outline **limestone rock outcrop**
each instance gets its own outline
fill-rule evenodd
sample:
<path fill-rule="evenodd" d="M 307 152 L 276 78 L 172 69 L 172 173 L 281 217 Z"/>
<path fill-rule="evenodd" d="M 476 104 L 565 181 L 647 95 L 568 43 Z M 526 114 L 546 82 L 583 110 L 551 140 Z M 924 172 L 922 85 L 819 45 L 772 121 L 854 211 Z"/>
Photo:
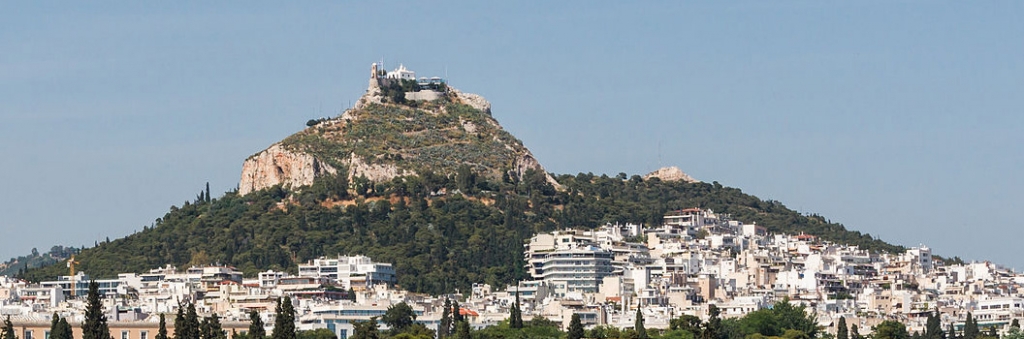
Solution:
<path fill-rule="evenodd" d="M 670 167 L 664 167 L 650 173 L 649 173 L 643 177 L 646 180 L 652 178 L 658 178 L 663 181 L 682 181 L 691 183 L 700 182 L 697 180 L 685 173 L 677 167 L 672 166 Z"/>
<path fill-rule="evenodd" d="M 278 143 L 244 161 L 238 194 L 243 195 L 266 188 L 281 184 L 287 187 L 298 187 L 312 184 L 315 178 L 323 175 L 336 173 L 336 169 L 307 154 L 293 152 L 286 149 Z"/>
<path fill-rule="evenodd" d="M 488 114 L 492 113 L 491 112 L 491 105 L 486 99 L 479 95 L 470 93 L 465 93 L 453 88 L 453 91 L 457 97 L 464 103 L 472 107 Z"/>

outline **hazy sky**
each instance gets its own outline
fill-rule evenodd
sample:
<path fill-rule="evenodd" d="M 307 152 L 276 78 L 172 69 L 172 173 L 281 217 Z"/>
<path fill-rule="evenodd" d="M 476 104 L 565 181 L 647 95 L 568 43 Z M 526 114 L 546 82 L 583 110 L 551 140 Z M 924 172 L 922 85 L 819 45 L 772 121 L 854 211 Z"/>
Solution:
<path fill-rule="evenodd" d="M 5 180 L 0 200 L 0 259 L 59 244 L 78 246 L 133 233 L 183 202 L 194 198 L 207 181 L 217 193 L 236 188 L 243 159 L 303 128 L 307 119 L 338 114 L 365 91 L 370 64 L 384 56 L 389 69 L 401 62 L 423 76 L 448 74 L 452 86 L 488 97 L 496 118 L 532 150 L 548 171 L 642 174 L 672 164 L 701 180 L 719 182 L 807 213 L 818 213 L 847 226 L 902 245 L 927 244 L 938 254 L 1024 267 L 1024 259 L 1015 253 L 1024 233 L 1020 223 L 1024 133 L 1024 2 L 876 2 L 766 1 L 715 3 L 563 1 L 502 5 L 485 2 L 312 3 L 191 2 L 106 5 L 62 2 L 0 2 L 0 170 Z"/>

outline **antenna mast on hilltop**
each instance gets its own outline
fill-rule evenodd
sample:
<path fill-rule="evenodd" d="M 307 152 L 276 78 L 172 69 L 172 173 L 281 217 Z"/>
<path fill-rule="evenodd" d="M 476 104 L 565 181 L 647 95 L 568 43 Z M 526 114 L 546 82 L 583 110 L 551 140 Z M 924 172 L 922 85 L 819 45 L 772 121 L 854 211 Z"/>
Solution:
<path fill-rule="evenodd" d="M 662 168 L 662 143 L 660 139 L 658 142 L 658 168 Z"/>

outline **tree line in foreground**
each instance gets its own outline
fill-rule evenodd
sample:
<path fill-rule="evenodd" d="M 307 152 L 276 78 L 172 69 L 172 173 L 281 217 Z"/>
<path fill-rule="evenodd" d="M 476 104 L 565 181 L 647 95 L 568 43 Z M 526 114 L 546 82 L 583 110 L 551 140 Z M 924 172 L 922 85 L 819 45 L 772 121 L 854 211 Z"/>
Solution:
<path fill-rule="evenodd" d="M 742 317 L 723 319 L 716 305 L 709 305 L 707 321 L 692 315 L 683 315 L 670 320 L 669 329 L 646 329 L 642 308 L 636 309 L 633 327 L 624 328 L 602 325 L 585 330 L 579 314 L 573 314 L 567 328 L 563 330 L 561 324 L 542 317 L 535 317 L 527 321 L 523 321 L 518 292 L 508 318 L 499 324 L 479 329 L 472 329 L 465 309 L 459 306 L 458 298 L 445 297 L 440 324 L 434 329 L 416 321 L 417 315 L 410 305 L 404 303 L 392 304 L 382 316 L 355 323 L 351 339 L 525 339 L 529 338 L 574 339 L 592 338 L 597 339 L 809 339 L 813 338 L 834 339 L 1024 339 L 1018 321 L 1014 320 L 1007 332 L 1000 337 L 995 327 L 981 328 L 970 312 L 960 332 L 951 326 L 943 330 L 938 313 L 929 314 L 924 332 L 909 333 L 905 325 L 896 321 L 889 320 L 872 327 L 869 335 L 862 335 L 857 325 L 847 325 L 845 317 L 838 319 L 834 336 L 817 325 L 815 314 L 808 312 L 804 306 L 797 306 L 784 299 L 767 308 L 749 313 Z M 289 297 L 278 298 L 275 310 L 274 330 L 268 337 L 261 316 L 255 311 L 251 311 L 248 331 L 239 333 L 232 330 L 231 339 L 338 339 L 334 333 L 326 329 L 297 331 L 295 326 L 296 312 Z M 174 335 L 169 335 L 164 314 L 159 314 L 159 328 L 155 339 L 227 339 L 228 335 L 216 313 L 200 318 L 193 302 L 181 302 L 173 323 Z M 97 283 L 90 282 L 85 319 L 81 326 L 81 339 L 112 339 L 106 317 L 103 313 Z M 74 339 L 72 327 L 67 320 L 55 313 L 51 321 L 50 339 Z M 0 339 L 19 339 L 8 316 L 0 329 Z M 386 324 L 387 329 L 380 329 L 378 323 Z"/>

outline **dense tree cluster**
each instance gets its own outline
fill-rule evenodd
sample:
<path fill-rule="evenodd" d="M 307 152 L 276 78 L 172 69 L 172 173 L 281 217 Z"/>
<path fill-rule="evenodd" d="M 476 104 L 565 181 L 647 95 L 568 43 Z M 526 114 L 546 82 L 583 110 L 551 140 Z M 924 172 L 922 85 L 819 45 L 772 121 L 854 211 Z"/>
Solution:
<path fill-rule="evenodd" d="M 268 269 L 296 272 L 296 264 L 321 256 L 360 254 L 395 265 L 402 289 L 441 295 L 482 282 L 498 287 L 527 277 L 521 252 L 523 242 L 536 233 L 571 227 L 594 228 L 607 223 L 628 223 L 660 224 L 666 212 L 689 207 L 707 208 L 747 223 L 755 222 L 772 232 L 807 233 L 829 240 L 881 251 L 903 250 L 862 233 L 850 231 L 817 215 L 803 215 L 775 201 L 761 199 L 715 183 L 670 182 L 620 174 L 613 177 L 588 173 L 556 176 L 561 190 L 550 183 L 548 174 L 530 169 L 521 174 L 514 164 L 527 152 L 520 141 L 496 124 L 490 116 L 465 104 L 441 100 L 426 110 L 393 105 L 370 105 L 357 111 L 358 123 L 320 124 L 282 140 L 283 147 L 311 154 L 337 169 L 339 174 L 320 177 L 310 186 L 288 189 L 279 186 L 242 196 L 232 192 L 214 200 L 207 184 L 192 201 L 170 208 L 170 212 L 135 234 L 84 250 L 78 255 L 79 269 L 97 278 L 114 277 L 121 272 L 143 272 L 154 267 L 217 263 L 235 266 L 248 275 Z M 341 160 L 354 155 L 369 162 L 385 162 L 419 174 L 376 183 L 362 176 L 349 178 Z M 60 264 L 25 271 L 24 276 L 31 281 L 49 280 L 66 273 Z M 395 93 L 414 84 L 396 83 Z M 474 125 L 472 133 L 462 125 Z"/>
<path fill-rule="evenodd" d="M 667 211 L 695 206 L 710 208 L 745 222 L 755 222 L 777 232 L 806 233 L 871 249 L 894 251 L 901 249 L 857 232 L 852 232 L 816 216 L 804 216 L 773 201 L 764 201 L 718 184 L 671 182 L 649 179 L 585 175 L 557 177 L 565 190 L 556 190 L 546 181 L 544 173 L 529 171 L 521 180 L 509 177 L 498 183 L 463 175 L 447 177 L 430 174 L 365 185 L 371 187 L 357 193 L 343 188 L 349 180 L 335 176 L 321 178 L 309 187 L 291 192 L 278 186 L 242 197 L 233 192 L 212 200 L 203 191 L 198 200 L 176 207 L 145 230 L 83 251 L 78 257 L 80 269 L 95 277 L 113 277 L 120 272 L 141 272 L 168 264 L 179 266 L 216 263 L 232 265 L 250 275 L 268 269 L 295 272 L 297 263 L 321 256 L 360 254 L 395 265 L 401 287 L 413 291 L 440 294 L 480 282 L 499 286 L 527 278 L 521 253 L 524 241 L 534 234 L 566 227 L 594 228 L 605 223 L 626 222 L 656 224 Z M 55 265 L 27 272 L 28 279 L 38 281 L 63 274 L 63 266 Z M 330 204 L 331 199 L 352 199 L 352 204 Z M 450 192 L 461 190 L 467 194 L 432 195 L 446 189 Z M 360 179 L 347 186 L 356 188 Z"/>

